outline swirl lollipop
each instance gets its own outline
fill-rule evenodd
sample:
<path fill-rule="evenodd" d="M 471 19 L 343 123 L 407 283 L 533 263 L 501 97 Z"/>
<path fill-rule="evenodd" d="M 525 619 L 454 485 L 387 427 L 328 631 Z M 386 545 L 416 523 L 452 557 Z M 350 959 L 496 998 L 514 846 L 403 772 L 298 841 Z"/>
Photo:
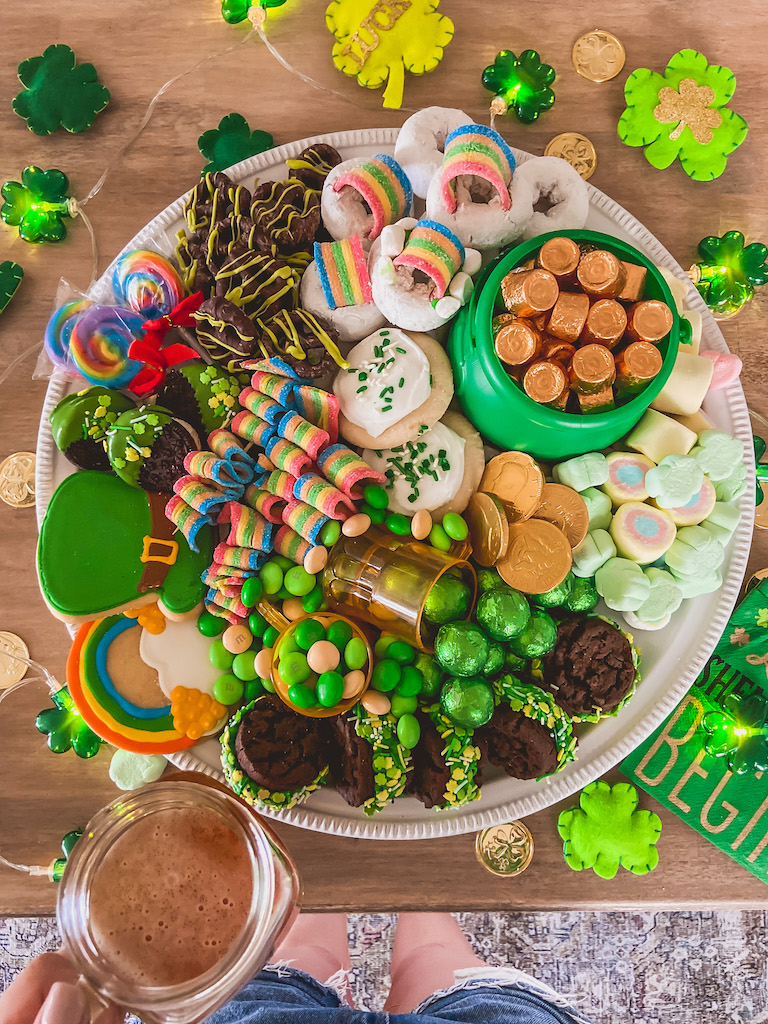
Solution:
<path fill-rule="evenodd" d="M 184 297 L 185 289 L 177 271 L 167 259 L 158 253 L 147 250 L 133 250 L 121 256 L 116 262 L 112 276 L 113 291 L 117 302 L 127 307 L 147 319 L 154 319 L 167 315 Z"/>
<path fill-rule="evenodd" d="M 92 304 L 88 299 L 76 299 L 61 306 L 53 313 L 46 327 L 44 335 L 44 349 L 54 366 L 70 374 L 77 373 L 77 369 L 72 360 L 70 352 L 70 341 L 74 326 L 83 314 Z"/>
<path fill-rule="evenodd" d="M 90 383 L 116 389 L 125 388 L 142 368 L 142 364 L 128 357 L 129 346 L 143 331 L 143 319 L 134 312 L 116 307 L 96 305 L 89 310 L 75 323 L 70 340 L 70 353 L 76 369 Z"/>

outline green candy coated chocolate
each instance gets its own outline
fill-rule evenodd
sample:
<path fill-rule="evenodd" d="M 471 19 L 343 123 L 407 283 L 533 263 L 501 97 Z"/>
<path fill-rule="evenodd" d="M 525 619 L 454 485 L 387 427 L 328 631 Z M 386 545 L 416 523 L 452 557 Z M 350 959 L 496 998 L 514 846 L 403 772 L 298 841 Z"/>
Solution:
<path fill-rule="evenodd" d="M 391 696 L 391 712 L 396 718 L 400 718 L 403 714 L 412 714 L 417 710 L 418 702 L 416 696 L 404 696 L 396 692 Z"/>
<path fill-rule="evenodd" d="M 375 644 L 374 651 L 377 658 L 382 658 L 386 656 L 386 652 L 392 643 L 396 642 L 397 638 L 390 635 L 381 635 Z"/>
<path fill-rule="evenodd" d="M 415 655 L 415 651 L 409 644 L 402 640 L 396 640 L 387 647 L 387 658 L 391 659 L 397 662 L 401 665 L 409 665 L 413 660 Z"/>
<path fill-rule="evenodd" d="M 474 676 L 482 670 L 489 653 L 489 641 L 478 625 L 468 622 L 453 622 L 440 627 L 435 642 L 435 656 L 439 664 L 452 675 L 466 677 Z"/>
<path fill-rule="evenodd" d="M 475 729 L 489 722 L 493 715 L 495 707 L 493 691 L 489 683 L 477 677 L 447 679 L 442 688 L 440 698 L 441 709 L 454 723 L 468 729 Z"/>
<path fill-rule="evenodd" d="M 443 527 L 438 524 L 434 524 L 431 529 L 429 535 L 429 544 L 433 547 L 444 552 L 449 552 L 452 543 L 451 539 Z"/>
<path fill-rule="evenodd" d="M 204 636 L 212 638 L 219 636 L 227 626 L 227 621 L 204 610 L 199 616 L 197 622 L 198 631 Z"/>
<path fill-rule="evenodd" d="M 302 607 L 305 612 L 309 614 L 319 610 L 322 606 L 324 601 L 324 595 L 321 584 L 317 583 L 311 592 L 302 598 Z"/>
<path fill-rule="evenodd" d="M 596 606 L 599 600 L 599 596 L 593 578 L 584 578 L 574 577 L 571 590 L 565 603 L 565 607 L 570 611 L 584 613 L 592 611 Z"/>
<path fill-rule="evenodd" d="M 405 713 L 398 719 L 397 728 L 397 738 L 402 745 L 408 749 L 412 749 L 419 743 L 421 732 L 420 725 L 417 718 L 413 714 Z"/>
<path fill-rule="evenodd" d="M 382 525 L 386 520 L 388 513 L 387 509 L 380 509 L 370 505 L 366 502 L 362 502 L 359 507 L 359 510 L 369 516 L 371 522 L 375 525 Z"/>
<path fill-rule="evenodd" d="M 326 547 L 330 547 L 334 545 L 341 535 L 341 526 L 339 522 L 335 520 L 329 520 L 322 528 L 320 534 L 320 542 Z"/>
<path fill-rule="evenodd" d="M 399 536 L 405 536 L 410 534 L 410 520 L 404 515 L 400 513 L 391 513 L 386 516 L 384 523 L 387 529 L 391 532 Z"/>
<path fill-rule="evenodd" d="M 299 647 L 303 651 L 308 651 L 314 643 L 325 639 L 326 634 L 325 629 L 321 623 L 314 619 L 309 618 L 302 621 L 296 626 L 293 634 Z"/>
<path fill-rule="evenodd" d="M 382 692 L 389 692 L 395 689 L 400 681 L 401 675 L 401 667 L 396 661 L 386 658 L 377 663 L 373 669 L 371 683 L 372 687 Z"/>
<path fill-rule="evenodd" d="M 258 678 L 258 674 L 255 668 L 256 651 L 250 650 L 239 654 L 235 655 L 232 666 L 232 671 L 237 678 L 244 682 L 252 681 Z"/>
<path fill-rule="evenodd" d="M 353 637 L 347 644 L 344 649 L 344 660 L 349 670 L 361 670 L 366 665 L 368 658 L 367 649 L 363 640 L 359 637 Z"/>
<path fill-rule="evenodd" d="M 338 620 L 331 623 L 328 627 L 326 634 L 326 639 L 336 646 L 339 651 L 343 652 L 347 645 L 353 638 L 353 631 L 352 626 L 347 622 Z"/>
<path fill-rule="evenodd" d="M 257 698 L 264 692 L 261 681 L 257 677 L 257 679 L 247 681 L 244 685 L 244 701 L 249 703 Z"/>
<path fill-rule="evenodd" d="M 234 655 L 225 649 L 222 640 L 218 639 L 212 642 L 209 648 L 209 659 L 212 665 L 223 672 L 229 671 L 232 667 L 234 659 Z"/>
<path fill-rule="evenodd" d="M 305 709 L 309 709 L 315 707 L 317 702 L 314 692 L 305 686 L 300 684 L 296 684 L 288 687 L 288 696 L 291 702 L 296 706 Z"/>
<path fill-rule="evenodd" d="M 531 614 L 528 602 L 524 596 L 511 588 L 506 586 L 486 591 L 480 595 L 475 611 L 475 617 L 478 624 L 495 640 L 507 641 L 523 632 Z"/>
<path fill-rule="evenodd" d="M 505 656 L 505 671 L 515 674 L 527 669 L 527 664 L 526 659 L 514 653 L 510 650 L 507 650 Z"/>
<path fill-rule="evenodd" d="M 531 596 L 531 603 L 540 607 L 560 607 L 565 605 L 570 594 L 575 577 L 570 571 L 563 581 L 555 587 L 548 591 L 543 593 Z"/>
<path fill-rule="evenodd" d="M 261 579 L 257 576 L 247 577 L 244 583 L 241 592 L 241 602 L 248 608 L 254 608 L 262 597 L 264 588 Z"/>
<path fill-rule="evenodd" d="M 401 696 L 410 697 L 415 697 L 421 692 L 423 684 L 423 677 L 417 669 L 410 665 L 406 665 L 402 667 L 400 680 L 396 687 L 396 693 Z"/>
<path fill-rule="evenodd" d="M 301 566 L 295 565 L 285 573 L 284 580 L 284 586 L 291 596 L 303 597 L 310 593 L 314 588 L 316 581 L 316 577 L 308 572 Z"/>
<path fill-rule="evenodd" d="M 262 637 L 269 625 L 265 617 L 258 611 L 253 611 L 249 614 L 248 621 L 248 626 L 251 633 L 256 637 Z"/>
<path fill-rule="evenodd" d="M 388 495 L 385 489 L 377 485 L 370 484 L 363 487 L 363 497 L 366 503 L 377 509 L 386 509 L 388 506 Z"/>
<path fill-rule="evenodd" d="M 286 600 L 290 599 L 294 596 L 283 584 L 276 594 L 272 595 L 273 602 Z"/>
<path fill-rule="evenodd" d="M 545 611 L 534 609 L 524 631 L 509 641 L 509 646 L 513 653 L 528 659 L 539 658 L 546 654 L 555 644 L 557 633 L 557 628 L 555 622 Z"/>
<path fill-rule="evenodd" d="M 443 681 L 443 673 L 438 663 L 431 655 L 421 652 L 417 656 L 413 666 L 422 676 L 422 687 L 419 695 L 427 700 L 437 697 Z"/>
<path fill-rule="evenodd" d="M 275 627 L 269 625 L 264 631 L 262 639 L 264 647 L 273 647 L 277 641 L 280 635 L 280 631 Z"/>
<path fill-rule="evenodd" d="M 272 683 L 271 679 L 265 678 L 260 678 L 259 681 L 262 687 L 266 692 L 274 694 L 275 690 L 274 684 Z"/>
<path fill-rule="evenodd" d="M 281 570 L 284 573 L 296 564 L 294 560 L 286 556 L 278 554 L 274 554 L 270 559 L 271 563 L 278 566 Z"/>
<path fill-rule="evenodd" d="M 462 541 L 466 539 L 468 535 L 468 528 L 467 524 L 459 514 L 454 512 L 449 512 L 443 517 L 442 524 L 444 530 L 448 537 L 457 541 Z"/>
<path fill-rule="evenodd" d="M 280 656 L 282 657 L 286 655 L 300 650 L 294 634 L 289 631 L 282 639 L 280 642 Z"/>
<path fill-rule="evenodd" d="M 333 671 L 328 671 L 321 674 L 318 679 L 316 689 L 316 694 L 317 700 L 321 706 L 326 708 L 333 707 L 342 699 L 344 684 L 343 678 L 339 672 Z"/>
<path fill-rule="evenodd" d="M 502 579 L 496 570 L 492 568 L 484 568 L 477 571 L 478 589 L 482 592 L 499 588 L 508 586 Z"/>
<path fill-rule="evenodd" d="M 463 580 L 444 572 L 435 582 L 428 593 L 425 603 L 424 615 L 433 624 L 438 625 L 464 618 L 469 612 L 471 601 L 471 593 L 469 588 Z"/>
<path fill-rule="evenodd" d="M 214 683 L 212 688 L 212 692 L 214 699 L 225 706 L 232 705 L 239 702 L 242 698 L 244 693 L 244 686 L 242 681 L 234 674 L 228 673 L 220 676 Z"/>
<path fill-rule="evenodd" d="M 259 576 L 262 583 L 264 592 L 269 595 L 277 594 L 283 584 L 283 571 L 272 559 L 261 568 Z"/>
<path fill-rule="evenodd" d="M 287 685 L 291 687 L 296 684 L 303 684 L 309 679 L 311 672 L 305 655 L 301 652 L 292 652 L 288 654 L 280 657 L 279 666 L 280 674 Z"/>
<path fill-rule="evenodd" d="M 487 678 L 491 678 L 501 673 L 504 668 L 506 652 L 502 644 L 497 642 L 491 642 L 489 646 L 489 653 L 482 671 L 482 674 Z"/>

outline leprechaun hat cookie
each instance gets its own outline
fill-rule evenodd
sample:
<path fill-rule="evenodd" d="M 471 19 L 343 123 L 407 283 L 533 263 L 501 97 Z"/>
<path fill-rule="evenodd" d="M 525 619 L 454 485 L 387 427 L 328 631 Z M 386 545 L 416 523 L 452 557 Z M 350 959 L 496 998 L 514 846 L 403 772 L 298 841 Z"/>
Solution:
<path fill-rule="evenodd" d="M 200 449 L 200 439 L 193 429 L 183 421 L 176 419 L 169 410 L 156 405 L 133 408 L 120 415 L 109 430 L 107 450 L 109 461 L 117 476 L 130 486 L 160 493 L 172 493 L 175 481 L 185 474 L 184 459 L 189 452 Z"/>
<path fill-rule="evenodd" d="M 158 600 L 164 611 L 173 616 L 191 613 L 203 598 L 205 589 L 201 577 L 211 562 L 213 541 L 209 527 L 203 527 L 196 536 L 197 552 L 192 552 L 182 534 L 176 533 L 163 512 L 168 495 L 152 494 L 128 485 L 114 476 L 90 470 L 67 477 L 53 494 L 41 527 L 37 555 L 38 578 L 43 596 L 53 615 L 66 622 L 82 622 Z"/>

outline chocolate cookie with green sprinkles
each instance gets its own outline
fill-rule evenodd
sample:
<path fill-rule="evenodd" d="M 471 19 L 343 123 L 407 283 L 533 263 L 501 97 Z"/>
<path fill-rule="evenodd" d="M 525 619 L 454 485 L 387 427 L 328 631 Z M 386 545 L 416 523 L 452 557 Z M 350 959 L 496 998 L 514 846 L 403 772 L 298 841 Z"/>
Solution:
<path fill-rule="evenodd" d="M 459 806 L 480 798 L 480 787 L 482 780 L 480 769 L 481 750 L 474 741 L 473 731 L 465 729 L 455 724 L 441 712 L 439 703 L 423 709 L 418 716 L 421 728 L 421 740 L 412 752 L 413 770 L 407 790 L 414 795 L 429 809 L 442 810 Z"/>
<path fill-rule="evenodd" d="M 392 715 L 378 716 L 367 711 L 361 704 L 357 704 L 350 714 L 333 719 L 330 724 L 329 755 L 332 781 L 341 795 L 352 807 L 361 807 L 366 815 L 373 815 L 404 792 L 410 763 L 409 751 L 397 740 L 397 719 Z"/>
<path fill-rule="evenodd" d="M 129 485 L 146 491 L 171 494 L 176 480 L 185 475 L 184 458 L 190 451 L 200 450 L 200 438 L 190 425 L 174 417 L 168 409 L 155 405 L 133 408 L 119 416 L 108 432 L 108 457 L 114 472 Z"/>
<path fill-rule="evenodd" d="M 67 395 L 54 407 L 49 418 L 53 440 L 57 447 L 73 465 L 81 469 L 111 472 L 111 468 L 107 453 L 107 442 L 108 432 L 121 414 L 135 408 L 135 403 L 120 392 L 101 386 L 93 386 L 76 393 Z"/>

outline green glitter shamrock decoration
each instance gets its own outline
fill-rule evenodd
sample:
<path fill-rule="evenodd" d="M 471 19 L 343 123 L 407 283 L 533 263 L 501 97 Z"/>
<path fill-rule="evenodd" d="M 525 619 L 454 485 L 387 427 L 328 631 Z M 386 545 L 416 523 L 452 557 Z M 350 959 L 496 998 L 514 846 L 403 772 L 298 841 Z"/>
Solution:
<path fill-rule="evenodd" d="M 23 268 L 18 264 L 12 261 L 8 260 L 0 263 L 0 313 L 4 310 L 11 300 L 20 285 L 24 275 Z"/>
<path fill-rule="evenodd" d="M 68 861 L 74 847 L 77 842 L 82 836 L 82 830 L 74 830 L 67 833 L 62 839 L 61 846 L 63 856 L 57 859 L 53 862 L 51 875 L 52 881 L 58 883 L 63 876 Z"/>
<path fill-rule="evenodd" d="M 700 261 L 692 266 L 689 275 L 709 308 L 721 320 L 737 314 L 753 297 L 755 288 L 768 283 L 768 246 L 755 242 L 745 246 L 745 238 L 741 232 L 732 229 L 721 236 L 708 236 L 699 242 L 697 251 Z"/>
<path fill-rule="evenodd" d="M 736 79 L 730 69 L 716 65 L 709 65 L 702 54 L 692 49 L 684 49 L 673 55 L 662 75 L 647 68 L 636 69 L 629 77 L 625 85 L 626 108 L 618 123 L 619 138 L 630 147 L 646 146 L 645 157 L 650 164 L 659 169 L 667 168 L 679 157 L 683 169 L 693 180 L 708 181 L 720 176 L 726 168 L 727 158 L 744 140 L 749 129 L 745 120 L 726 106 L 735 91 Z"/>
<path fill-rule="evenodd" d="M 69 184 L 67 176 L 58 169 L 43 170 L 31 164 L 23 170 L 21 182 L 9 181 L 4 183 L 0 192 L 3 203 L 0 207 L 0 217 L 6 224 L 19 227 L 19 236 L 25 241 L 33 243 L 62 241 L 67 235 L 64 219 L 73 216 L 72 202 L 68 194 Z"/>
<path fill-rule="evenodd" d="M 14 98 L 12 105 L 14 111 L 27 122 L 29 129 L 37 135 L 49 135 L 61 127 L 72 133 L 80 133 L 91 127 L 96 117 L 109 103 L 110 93 L 98 80 L 98 73 L 91 63 L 77 64 L 75 54 L 68 45 L 55 44 L 48 47 L 42 54 L 23 61 L 18 68 L 18 75 L 25 89 Z"/>
<path fill-rule="evenodd" d="M 661 820 L 654 812 L 637 809 L 638 797 L 637 790 L 629 783 L 618 783 L 612 787 L 599 779 L 584 788 L 580 797 L 580 807 L 563 810 L 558 819 L 558 831 L 564 842 L 563 854 L 567 864 L 577 872 L 589 867 L 600 877 L 608 879 L 615 876 L 620 865 L 635 874 L 645 874 L 657 866 L 659 857 L 656 846 L 661 832 Z"/>
<path fill-rule="evenodd" d="M 287 0 L 260 0 L 259 4 L 254 4 L 252 0 L 221 0 L 221 13 L 224 20 L 230 24 L 236 24 L 245 20 L 248 16 L 249 10 L 254 6 L 259 6 L 266 10 L 282 6 Z"/>
<path fill-rule="evenodd" d="M 222 170 L 250 157 L 270 149 L 275 144 L 272 135 L 261 130 L 251 131 L 247 120 L 240 113 L 230 113 L 221 119 L 217 128 L 205 132 L 198 138 L 198 146 L 203 156 L 209 161 L 202 170 L 201 175 L 218 170 Z"/>
<path fill-rule="evenodd" d="M 63 753 L 72 748 L 78 757 L 85 759 L 92 757 L 97 753 L 103 741 L 90 729 L 81 716 L 66 686 L 52 694 L 53 707 L 45 709 L 38 714 L 35 724 L 39 731 L 48 736 L 48 745 L 53 753 Z"/>
<path fill-rule="evenodd" d="M 485 68 L 482 75 L 482 86 L 503 103 L 496 112 L 505 113 L 509 107 L 523 124 L 531 124 L 544 112 L 550 109 L 555 101 L 555 93 L 550 87 L 555 78 L 555 69 L 542 62 L 539 53 L 535 50 L 529 49 L 522 52 L 518 58 L 511 50 L 503 50 L 498 53 L 493 64 Z"/>
<path fill-rule="evenodd" d="M 748 696 L 730 694 L 723 700 L 723 710 L 709 711 L 702 720 L 702 728 L 706 734 L 704 749 L 710 756 L 725 759 L 729 771 L 739 775 L 749 772 L 768 770 L 768 700 L 765 694 L 755 693 Z"/>

